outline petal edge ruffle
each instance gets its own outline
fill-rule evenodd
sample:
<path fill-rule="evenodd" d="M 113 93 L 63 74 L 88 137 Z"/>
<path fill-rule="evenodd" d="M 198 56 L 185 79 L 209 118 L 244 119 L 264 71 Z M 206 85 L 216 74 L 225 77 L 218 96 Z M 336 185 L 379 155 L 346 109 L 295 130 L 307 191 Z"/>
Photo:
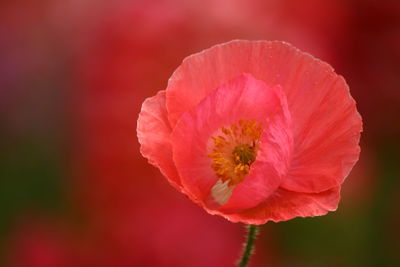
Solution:
<path fill-rule="evenodd" d="M 181 182 L 172 158 L 172 148 L 170 140 L 171 128 L 167 117 L 167 113 L 165 103 L 165 91 L 160 91 L 154 96 L 145 100 L 142 106 L 137 123 L 137 134 L 140 145 L 140 150 L 143 156 L 148 159 L 151 164 L 159 168 L 162 173 L 175 188 L 182 191 Z"/>
<path fill-rule="evenodd" d="M 318 193 L 301 193 L 289 191 L 282 188 L 280 188 L 264 202 L 258 206 L 240 213 L 224 214 L 211 210 L 206 210 L 211 214 L 220 215 L 233 222 L 241 222 L 247 224 L 261 225 L 266 223 L 269 221 L 277 222 L 289 220 L 298 217 L 310 217 L 326 215 L 330 211 L 336 211 L 340 197 L 340 187 L 336 187 L 326 191 Z"/>

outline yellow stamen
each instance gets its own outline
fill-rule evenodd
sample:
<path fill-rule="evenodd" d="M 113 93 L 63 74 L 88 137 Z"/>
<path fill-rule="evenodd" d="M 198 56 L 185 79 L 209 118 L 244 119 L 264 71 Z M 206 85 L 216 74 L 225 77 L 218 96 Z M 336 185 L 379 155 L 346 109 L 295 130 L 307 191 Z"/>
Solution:
<path fill-rule="evenodd" d="M 255 161 L 262 131 L 262 127 L 261 123 L 253 120 L 242 119 L 228 127 L 221 127 L 220 131 L 218 131 L 216 135 L 211 137 L 213 144 L 212 153 L 208 154 L 212 161 L 211 167 L 220 179 L 224 182 L 228 181 L 229 186 L 235 185 L 241 182 L 250 170 L 251 164 Z"/>

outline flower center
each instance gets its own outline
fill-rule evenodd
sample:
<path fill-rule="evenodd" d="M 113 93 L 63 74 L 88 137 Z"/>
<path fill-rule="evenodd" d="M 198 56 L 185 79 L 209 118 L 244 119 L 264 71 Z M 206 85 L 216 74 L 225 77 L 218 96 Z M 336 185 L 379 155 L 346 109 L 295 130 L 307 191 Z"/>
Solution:
<path fill-rule="evenodd" d="M 256 156 L 255 151 L 253 147 L 248 145 L 249 144 L 245 144 L 243 145 L 239 145 L 235 147 L 233 151 L 234 161 L 237 164 L 245 164 L 252 165 L 250 164 L 254 162 Z"/>
<path fill-rule="evenodd" d="M 253 120 L 246 120 L 242 119 L 228 127 L 223 127 L 213 136 L 211 138 L 213 142 L 212 152 L 208 155 L 212 160 L 211 167 L 222 181 L 224 183 L 228 181 L 228 185 L 232 186 L 240 183 L 249 172 L 251 164 L 255 161 L 259 145 L 259 141 L 262 131 L 262 127 L 261 123 Z"/>

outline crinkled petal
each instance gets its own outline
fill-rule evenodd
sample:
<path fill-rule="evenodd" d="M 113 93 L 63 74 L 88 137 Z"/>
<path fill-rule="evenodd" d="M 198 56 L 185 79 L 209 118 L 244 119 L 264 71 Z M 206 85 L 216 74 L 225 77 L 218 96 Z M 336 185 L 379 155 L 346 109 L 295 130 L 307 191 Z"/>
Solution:
<path fill-rule="evenodd" d="M 141 145 L 140 150 L 143 156 L 147 158 L 152 165 L 159 168 L 162 173 L 174 187 L 180 190 L 181 184 L 176 168 L 172 159 L 172 148 L 170 140 L 171 128 L 167 117 L 167 113 L 165 103 L 165 91 L 160 91 L 156 96 L 146 99 L 143 104 L 139 116 L 137 124 L 137 134 L 139 142 Z"/>
<path fill-rule="evenodd" d="M 222 216 L 233 222 L 241 222 L 247 224 L 261 225 L 271 221 L 277 222 L 289 220 L 298 217 L 308 217 L 321 216 L 326 214 L 330 211 L 336 211 L 340 197 L 340 187 L 336 187 L 319 193 L 302 193 L 289 191 L 279 187 L 279 189 L 265 201 L 258 206 L 240 213 L 225 214 L 212 210 L 206 210 L 212 214 L 217 214 Z"/>
<path fill-rule="evenodd" d="M 242 119 L 250 119 L 262 122 L 265 128 L 262 138 L 262 145 L 256 160 L 252 165 L 250 172 L 243 181 L 236 186 L 228 203 L 221 208 L 226 211 L 237 211 L 256 206 L 276 190 L 281 182 L 281 177 L 285 174 L 291 149 L 290 124 L 290 117 L 284 97 L 279 86 L 271 88 L 267 86 L 262 82 L 247 74 L 242 74 L 211 93 L 193 110 L 184 114 L 176 125 L 172 135 L 173 152 L 174 160 L 181 178 L 182 184 L 190 197 L 197 202 L 205 202 L 210 194 L 210 190 L 217 182 L 218 178 L 211 166 L 213 160 L 207 156 L 210 152 L 209 141 L 212 135 L 223 126 L 229 126 Z"/>
<path fill-rule="evenodd" d="M 355 102 L 349 98 L 347 90 L 342 90 L 347 87 L 343 78 L 337 78 L 331 86 L 332 87 L 314 108 L 314 112 L 309 116 L 307 121 L 302 124 L 302 128 L 298 130 L 296 138 L 296 146 L 288 175 L 281 186 L 289 190 L 301 192 L 318 192 L 327 190 L 335 186 L 339 186 L 347 176 L 358 159 L 360 151 L 359 145 L 360 133 L 362 129 L 362 123 L 361 118 L 356 109 Z"/>
<path fill-rule="evenodd" d="M 342 182 L 358 159 L 359 153 L 359 141 L 362 128 L 361 118 L 356 109 L 355 103 L 350 94 L 348 87 L 341 76 L 337 75 L 329 65 L 301 51 L 286 43 L 275 41 L 234 41 L 222 44 L 186 58 L 170 79 L 167 90 L 167 108 L 169 112 L 168 117 L 170 122 L 173 126 L 184 113 L 195 108 L 200 101 L 216 88 L 242 73 L 250 73 L 257 79 L 264 81 L 269 88 L 280 84 L 286 95 L 293 124 L 293 159 L 288 176 L 284 179 L 282 187 L 292 191 L 305 192 L 321 192 L 337 186 Z"/>

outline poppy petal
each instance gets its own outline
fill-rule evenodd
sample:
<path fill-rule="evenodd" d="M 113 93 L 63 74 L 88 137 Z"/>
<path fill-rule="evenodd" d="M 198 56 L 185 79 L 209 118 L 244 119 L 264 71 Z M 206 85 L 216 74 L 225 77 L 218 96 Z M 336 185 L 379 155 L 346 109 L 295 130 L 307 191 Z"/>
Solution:
<path fill-rule="evenodd" d="M 255 208 L 247 210 L 241 213 L 224 214 L 220 214 L 232 222 L 240 222 L 257 225 L 264 224 L 269 221 L 279 222 L 289 220 L 298 217 L 308 217 L 321 216 L 326 214 L 330 211 L 336 211 L 340 197 L 340 187 L 336 187 L 319 193 L 302 193 L 289 191 L 282 188 L 280 188 L 264 202 Z M 213 211 L 207 210 L 212 214 L 219 214 Z"/>
<path fill-rule="evenodd" d="M 329 65 L 295 48 L 289 44 L 277 41 L 242 41 L 238 40 L 215 46 L 209 49 L 186 58 L 170 79 L 167 90 L 167 106 L 169 111 L 168 118 L 173 126 L 183 113 L 194 108 L 200 101 L 221 84 L 225 83 L 241 73 L 249 73 L 269 86 L 280 85 L 286 95 L 292 120 L 294 142 L 293 147 L 294 154 L 288 176 L 284 179 L 282 187 L 292 191 L 305 192 L 321 192 L 341 184 L 359 157 L 359 141 L 362 128 L 361 118 L 356 109 L 355 103 L 343 78 L 335 73 Z"/>
<path fill-rule="evenodd" d="M 137 124 L 137 134 L 139 142 L 141 146 L 140 150 L 143 156 L 147 158 L 151 164 L 160 169 L 163 174 L 173 186 L 179 190 L 181 190 L 181 183 L 176 168 L 172 159 L 172 148 L 170 140 L 171 128 L 167 117 L 167 113 L 165 103 L 165 91 L 159 91 L 156 96 L 146 99 L 143 104 L 139 116 Z"/>
<path fill-rule="evenodd" d="M 211 166 L 213 161 L 208 157 L 210 145 L 209 141 L 214 132 L 223 126 L 228 126 L 242 119 L 252 119 L 265 125 L 265 134 L 263 133 L 260 152 L 252 166 L 250 172 L 242 182 L 233 190 L 232 197 L 226 205 L 220 208 L 227 210 L 240 210 L 256 206 L 276 190 L 281 182 L 281 178 L 286 172 L 291 147 L 290 115 L 288 114 L 286 102 L 282 99 L 283 95 L 279 86 L 271 88 L 248 74 L 242 74 L 211 93 L 193 110 L 184 114 L 176 125 L 172 134 L 173 154 L 175 163 L 186 191 L 195 202 L 204 202 L 209 195 L 211 188 L 218 182 L 218 178 Z"/>

